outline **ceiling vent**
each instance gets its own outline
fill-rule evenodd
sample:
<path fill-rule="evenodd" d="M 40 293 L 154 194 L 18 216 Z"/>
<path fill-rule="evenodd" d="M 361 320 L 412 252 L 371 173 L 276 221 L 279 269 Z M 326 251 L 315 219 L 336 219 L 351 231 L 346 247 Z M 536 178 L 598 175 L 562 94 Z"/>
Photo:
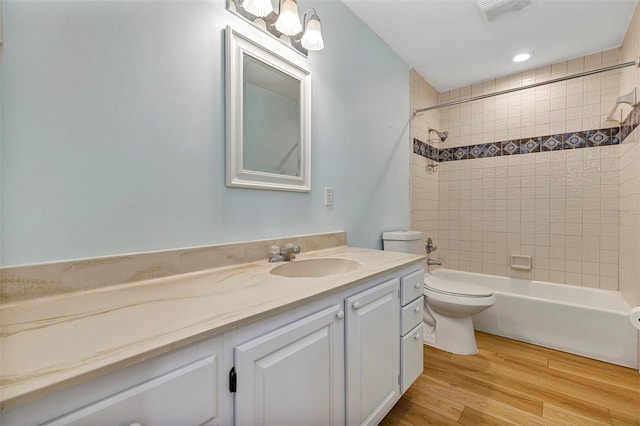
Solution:
<path fill-rule="evenodd" d="M 477 0 L 477 3 L 487 20 L 492 21 L 501 16 L 510 12 L 522 11 L 531 5 L 531 0 Z"/>

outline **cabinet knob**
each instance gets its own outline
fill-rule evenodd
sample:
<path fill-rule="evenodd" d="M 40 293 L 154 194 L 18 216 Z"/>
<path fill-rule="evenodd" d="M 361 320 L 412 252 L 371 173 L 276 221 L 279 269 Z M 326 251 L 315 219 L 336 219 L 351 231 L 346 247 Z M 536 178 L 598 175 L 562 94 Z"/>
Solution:
<path fill-rule="evenodd" d="M 413 309 L 414 311 L 414 312 L 418 313 L 420 311 L 420 307 L 418 306 L 417 306 Z"/>
<path fill-rule="evenodd" d="M 337 311 L 336 317 L 341 320 L 342 319 L 344 318 L 344 313 L 343 311 L 339 311 L 338 313 Z"/>
<path fill-rule="evenodd" d="M 420 333 L 416 333 L 415 337 L 414 335 L 414 340 L 419 340 L 421 336 Z"/>
<path fill-rule="evenodd" d="M 415 289 L 419 289 L 420 287 L 420 283 L 418 282 L 419 283 L 415 283 L 414 286 Z"/>
<path fill-rule="evenodd" d="M 360 306 L 360 302 L 357 301 L 353 303 L 352 306 L 353 308 L 357 310 L 358 309 L 359 309 L 361 305 Z"/>

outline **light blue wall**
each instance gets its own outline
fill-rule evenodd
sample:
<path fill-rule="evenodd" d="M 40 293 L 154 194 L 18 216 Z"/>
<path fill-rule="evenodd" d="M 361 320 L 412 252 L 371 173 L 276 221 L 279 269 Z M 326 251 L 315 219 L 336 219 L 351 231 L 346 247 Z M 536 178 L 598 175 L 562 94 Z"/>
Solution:
<path fill-rule="evenodd" d="M 312 192 L 300 193 L 225 188 L 224 181 L 224 26 L 243 23 L 225 10 L 225 0 L 189 1 L 113 1 L 45 2 L 5 0 L 5 45 L 2 60 L 1 264 L 5 266 L 340 230 L 347 230 L 350 245 L 379 249 L 381 231 L 409 226 L 409 127 L 410 91 L 409 68 L 340 1 L 301 1 L 301 11 L 315 5 L 322 19 L 326 49 L 310 55 L 313 83 L 312 140 Z M 323 206 L 324 186 L 334 187 L 335 206 Z"/>

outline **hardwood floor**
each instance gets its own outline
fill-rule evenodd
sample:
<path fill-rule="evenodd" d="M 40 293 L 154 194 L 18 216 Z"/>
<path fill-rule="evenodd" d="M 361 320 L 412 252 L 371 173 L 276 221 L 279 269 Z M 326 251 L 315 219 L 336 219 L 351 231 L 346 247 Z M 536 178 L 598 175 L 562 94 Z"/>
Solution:
<path fill-rule="evenodd" d="M 476 332 L 479 354 L 471 356 L 454 355 L 428 346 L 424 347 L 424 371 L 380 424 L 385 426 L 456 425 L 609 425 L 617 426 L 640 425 L 640 374 L 635 370 L 488 334 Z"/>

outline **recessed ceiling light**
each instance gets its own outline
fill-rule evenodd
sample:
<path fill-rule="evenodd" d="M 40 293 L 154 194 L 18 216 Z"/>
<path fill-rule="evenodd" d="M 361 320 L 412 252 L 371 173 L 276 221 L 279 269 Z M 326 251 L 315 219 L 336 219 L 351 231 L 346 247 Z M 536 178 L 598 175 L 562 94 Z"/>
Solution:
<path fill-rule="evenodd" d="M 532 51 L 527 53 L 522 53 L 517 55 L 513 57 L 512 61 L 517 63 L 526 61 L 526 60 L 530 59 L 533 55 Z"/>

